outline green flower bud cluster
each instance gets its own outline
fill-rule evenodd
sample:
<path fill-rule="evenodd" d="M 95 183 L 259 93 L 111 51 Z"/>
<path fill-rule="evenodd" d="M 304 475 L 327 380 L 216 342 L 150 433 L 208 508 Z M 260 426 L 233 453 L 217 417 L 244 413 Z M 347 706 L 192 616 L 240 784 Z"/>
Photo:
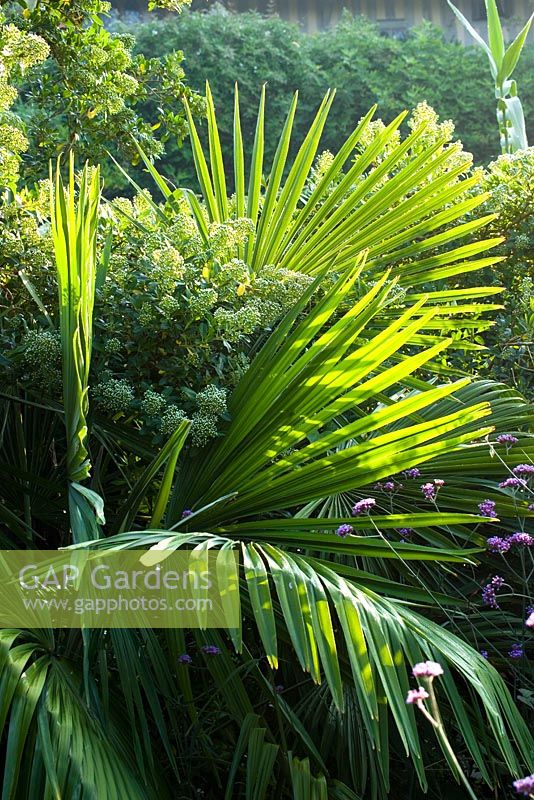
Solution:
<path fill-rule="evenodd" d="M 28 146 L 28 141 L 19 127 L 15 124 L 9 124 L 5 123 L 0 125 L 0 141 L 3 149 L 7 150 L 9 154 L 16 155 L 25 151 Z"/>
<path fill-rule="evenodd" d="M 534 312 L 533 302 L 534 300 L 534 280 L 531 276 L 526 276 L 519 282 L 519 305 L 524 312 L 530 313 Z"/>
<path fill-rule="evenodd" d="M 216 304 L 218 300 L 218 295 L 216 290 L 212 288 L 202 288 L 191 294 L 187 299 L 189 312 L 194 319 L 205 317 L 213 308 Z"/>
<path fill-rule="evenodd" d="M 3 206 L 0 211 L 0 218 L 2 226 L 2 238 L 0 244 L 0 257 L 3 261 L 6 257 L 18 262 L 18 266 L 22 267 L 30 273 L 35 272 L 40 268 L 51 264 L 52 258 L 52 242 L 49 233 L 41 233 L 35 215 L 26 213 L 25 208 L 16 203 L 12 203 Z"/>
<path fill-rule="evenodd" d="M 186 412 L 175 405 L 169 405 L 166 410 L 161 419 L 160 426 L 160 431 L 164 436 L 168 436 L 172 435 L 181 422 L 187 418 Z"/>
<path fill-rule="evenodd" d="M 41 37 L 20 30 L 14 24 L 5 24 L 5 17 L 0 11 L 0 110 L 3 120 L 0 126 L 0 185 L 14 185 L 17 180 L 21 154 L 28 148 L 28 142 L 21 129 L 21 122 L 16 116 L 7 114 L 18 95 L 17 90 L 11 85 L 10 81 L 14 75 L 19 76 L 32 67 L 46 59 L 49 53 L 49 47 Z"/>
<path fill-rule="evenodd" d="M 130 264 L 127 255 L 120 252 L 113 252 L 110 258 L 108 268 L 108 274 L 119 280 L 126 276 L 130 269 Z"/>
<path fill-rule="evenodd" d="M 285 310 L 289 309 L 302 295 L 314 279 L 310 276 L 298 272 L 269 265 L 264 268 L 255 282 L 254 287 L 255 291 L 266 300 L 277 303 Z"/>
<path fill-rule="evenodd" d="M 235 251 L 236 247 L 245 244 L 250 235 L 254 233 L 254 225 L 251 219 L 245 218 L 239 218 L 232 220 L 228 220 L 223 223 L 213 222 L 209 227 L 209 247 L 216 256 L 223 256 L 226 251 Z"/>
<path fill-rule="evenodd" d="M 153 305 L 149 302 L 144 302 L 139 310 L 137 317 L 139 323 L 144 326 L 148 326 L 152 323 L 155 318 L 156 314 L 156 310 Z"/>
<path fill-rule="evenodd" d="M 9 77 L 13 71 L 24 72 L 43 61 L 49 56 L 49 46 L 40 36 L 21 30 L 13 24 L 2 24 L 6 18 L 0 11 L 0 76 Z"/>
<path fill-rule="evenodd" d="M 30 330 L 23 337 L 21 343 L 21 365 L 24 371 L 21 377 L 24 382 L 29 382 L 30 386 L 37 388 L 48 396 L 53 397 L 58 396 L 61 385 L 61 372 L 62 356 L 61 339 L 59 333 L 55 331 L 39 330 Z"/>
<path fill-rule="evenodd" d="M 160 416 L 167 405 L 165 398 L 160 394 L 150 389 L 145 391 L 141 405 L 141 409 L 144 414 L 149 417 Z"/>
<path fill-rule="evenodd" d="M 166 246 L 168 247 L 155 249 L 152 254 L 154 262 L 153 268 L 150 274 L 150 278 L 157 283 L 161 293 L 167 293 L 172 294 L 178 281 L 182 279 L 184 275 L 184 259 L 177 249 L 171 246 Z"/>
<path fill-rule="evenodd" d="M 227 390 L 219 387 L 213 384 L 211 384 L 197 394 L 196 401 L 200 413 L 207 415 L 223 415 L 227 410 Z"/>
<path fill-rule="evenodd" d="M 168 295 L 161 300 L 160 305 L 161 310 L 164 316 L 170 319 L 179 314 L 184 309 L 184 305 L 182 300 Z"/>
<path fill-rule="evenodd" d="M 195 222 L 189 214 L 183 213 L 177 213 L 173 218 L 172 224 L 168 227 L 168 238 L 179 247 L 185 258 L 192 257 L 202 254 L 205 249 L 205 245 L 199 233 Z"/>
<path fill-rule="evenodd" d="M 271 327 L 283 314 L 284 310 L 284 306 L 280 303 L 269 300 L 263 300 L 257 302 L 257 307 L 260 314 L 260 324 L 264 327 Z"/>
<path fill-rule="evenodd" d="M 128 411 L 131 404 L 135 398 L 134 389 L 128 381 L 124 379 L 111 378 L 97 384 L 93 390 L 93 396 L 96 404 L 102 412 L 113 415 Z"/>
<path fill-rule="evenodd" d="M 193 445 L 197 447 L 203 447 L 212 439 L 218 435 L 217 418 L 214 414 L 206 414 L 200 411 L 194 413 L 191 418 L 191 440 Z"/>
<path fill-rule="evenodd" d="M 221 307 L 216 310 L 214 314 L 214 320 L 220 332 L 224 339 L 231 343 L 236 343 L 242 336 L 251 335 L 261 322 L 261 314 L 259 310 L 257 301 L 252 301 L 246 303 L 236 311 Z"/>
<path fill-rule="evenodd" d="M 132 230 L 133 231 L 137 230 L 132 220 L 134 219 L 135 215 L 134 205 L 130 199 L 122 197 L 118 197 L 113 200 L 112 204 L 113 214 L 113 218 L 116 224 L 121 230 L 126 231 Z"/>
<path fill-rule="evenodd" d="M 244 375 L 250 366 L 250 359 L 242 352 L 238 352 L 229 356 L 228 359 L 226 374 L 230 386 L 235 386 Z"/>
<path fill-rule="evenodd" d="M 250 280 L 250 273 L 248 265 L 243 261 L 234 257 L 228 262 L 220 266 L 214 278 L 217 283 L 220 287 L 224 287 L 230 284 L 247 284 Z"/>
<path fill-rule="evenodd" d="M 149 0 L 148 5 L 148 10 L 151 11 L 155 9 L 161 9 L 168 10 L 180 13 L 183 9 L 191 4 L 191 0 Z"/>
<path fill-rule="evenodd" d="M 109 355 L 116 355 L 120 353 L 122 349 L 122 345 L 120 340 L 116 337 L 112 337 L 105 341 L 105 352 Z"/>
<path fill-rule="evenodd" d="M 22 359 L 24 364 L 31 368 L 46 371 L 58 368 L 61 364 L 62 351 L 61 344 L 61 339 L 59 333 L 55 331 L 37 330 L 31 330 L 26 333 L 21 343 L 22 349 Z"/>
<path fill-rule="evenodd" d="M 146 222 L 152 220 L 155 224 L 156 218 L 153 206 L 153 199 L 149 189 L 143 189 L 135 194 L 133 201 L 134 216 Z"/>
<path fill-rule="evenodd" d="M 12 106 L 16 99 L 18 94 L 15 88 L 7 83 L 5 77 L 2 72 L 1 65 L 1 60 L 0 62 L 0 112 L 5 112 Z"/>

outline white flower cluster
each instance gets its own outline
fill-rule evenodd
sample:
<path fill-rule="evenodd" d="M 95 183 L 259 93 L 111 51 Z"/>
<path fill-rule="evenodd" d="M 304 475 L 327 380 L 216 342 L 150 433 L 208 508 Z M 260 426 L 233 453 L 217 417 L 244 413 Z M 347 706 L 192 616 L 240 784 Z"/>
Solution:
<path fill-rule="evenodd" d="M 191 436 L 192 444 L 197 447 L 201 447 L 205 445 L 212 439 L 216 437 L 218 433 L 217 424 L 217 417 L 212 414 L 205 414 L 199 411 L 193 414 L 191 420 Z"/>
<path fill-rule="evenodd" d="M 163 435 L 170 436 L 176 429 L 183 420 L 187 419 L 187 416 L 184 410 L 175 405 L 169 405 L 162 417 L 160 425 L 160 430 Z"/>
<path fill-rule="evenodd" d="M 196 400 L 199 411 L 204 414 L 213 415 L 223 415 L 227 410 L 227 390 L 219 387 L 213 384 L 211 384 L 197 394 Z"/>
<path fill-rule="evenodd" d="M 160 394 L 151 389 L 145 391 L 141 405 L 141 411 L 149 417 L 154 417 L 160 415 L 166 406 L 165 398 Z"/>
<path fill-rule="evenodd" d="M 60 335 L 56 331 L 36 330 L 32 330 L 27 332 L 22 341 L 23 355 L 23 361 L 30 367 L 42 370 L 57 368 L 61 361 L 62 352 Z"/>
<path fill-rule="evenodd" d="M 109 378 L 111 379 L 98 383 L 93 390 L 93 394 L 95 402 L 101 411 L 113 415 L 128 411 L 129 408 L 135 397 L 133 388 L 126 379 L 121 379 Z"/>

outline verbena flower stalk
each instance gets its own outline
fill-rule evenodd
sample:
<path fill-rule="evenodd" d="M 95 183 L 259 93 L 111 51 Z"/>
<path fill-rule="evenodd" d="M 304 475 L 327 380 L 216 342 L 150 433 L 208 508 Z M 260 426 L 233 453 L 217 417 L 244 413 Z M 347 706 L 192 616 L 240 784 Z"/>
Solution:
<path fill-rule="evenodd" d="M 407 704 L 415 704 L 427 720 L 433 727 L 450 764 L 455 772 L 458 779 L 463 783 L 469 796 L 473 800 L 477 799 L 448 739 L 440 712 L 436 695 L 433 685 L 433 679 L 444 673 L 442 666 L 438 662 L 429 661 L 416 664 L 411 673 L 417 678 L 424 682 L 424 687 L 409 691 L 406 700 Z M 424 705 L 427 699 L 429 703 L 430 710 Z"/>

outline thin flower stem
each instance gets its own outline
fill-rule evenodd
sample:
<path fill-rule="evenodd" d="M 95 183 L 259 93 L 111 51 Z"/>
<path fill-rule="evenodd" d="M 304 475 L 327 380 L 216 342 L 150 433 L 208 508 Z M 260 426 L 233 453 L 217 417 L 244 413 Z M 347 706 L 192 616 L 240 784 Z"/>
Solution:
<path fill-rule="evenodd" d="M 433 686 L 433 681 L 430 679 L 426 681 L 428 689 L 430 706 L 431 706 L 433 717 L 428 712 L 425 715 L 433 721 L 433 725 L 437 733 L 438 738 L 443 748 L 449 756 L 451 761 L 455 768 L 458 777 L 465 787 L 469 795 L 472 800 L 478 800 L 472 789 L 470 784 L 461 767 L 446 734 L 443 722 L 440 713 L 436 695 Z"/>

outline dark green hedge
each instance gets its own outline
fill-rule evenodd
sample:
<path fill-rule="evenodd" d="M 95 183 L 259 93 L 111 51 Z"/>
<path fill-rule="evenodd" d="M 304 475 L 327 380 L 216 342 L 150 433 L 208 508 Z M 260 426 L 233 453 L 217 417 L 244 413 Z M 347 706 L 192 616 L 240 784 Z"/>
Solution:
<path fill-rule="evenodd" d="M 217 13 L 186 13 L 131 26 L 130 31 L 137 37 L 137 49 L 147 56 L 162 55 L 175 49 L 184 50 L 187 79 L 193 88 L 202 90 L 206 79 L 210 81 L 223 129 L 223 138 L 230 142 L 233 83 L 239 81 L 245 136 L 251 142 L 260 86 L 268 82 L 267 147 L 272 150 L 281 129 L 292 91 L 300 91 L 300 110 L 297 121 L 298 134 L 304 133 L 321 98 L 328 87 L 336 87 L 337 95 L 325 136 L 324 145 L 334 150 L 373 103 L 377 102 L 382 119 L 390 119 L 400 111 L 425 100 L 437 110 L 443 120 L 450 118 L 455 122 L 458 136 L 479 163 L 486 163 L 499 153 L 491 80 L 485 54 L 480 48 L 446 42 L 440 30 L 427 23 L 411 30 L 404 42 L 384 37 L 368 19 L 346 16 L 336 28 L 312 36 L 302 33 L 297 27 L 277 18 L 264 18 L 255 13 L 237 14 Z M 534 46 L 528 46 L 517 70 L 519 90 L 534 139 Z M 192 168 L 188 147 L 182 153 L 169 141 L 164 172 L 182 182 L 188 179 Z"/>
<path fill-rule="evenodd" d="M 324 146 L 335 150 L 370 106 L 377 101 L 380 116 L 387 121 L 402 110 L 425 100 L 437 110 L 442 119 L 452 118 L 466 149 L 473 152 L 477 163 L 486 163 L 499 153 L 491 79 L 485 54 L 478 48 L 446 42 L 440 30 L 427 23 L 411 31 L 404 41 L 384 37 L 368 20 L 347 15 L 336 28 L 311 36 L 277 18 L 263 18 L 255 13 L 237 14 L 219 13 L 186 13 L 133 26 L 129 29 L 137 38 L 137 49 L 147 56 L 162 55 L 175 49 L 184 50 L 187 79 L 192 88 L 202 90 L 206 79 L 210 82 L 217 105 L 224 143 L 231 143 L 233 82 L 239 81 L 246 141 L 251 143 L 260 87 L 268 82 L 267 146 L 272 152 L 281 129 L 292 91 L 299 89 L 300 97 L 296 139 L 301 139 L 322 96 L 328 87 L 336 87 L 337 95 L 324 138 Z M 534 46 L 528 46 L 517 71 L 519 89 L 534 140 Z M 163 172 L 179 182 L 188 181 L 192 168 L 188 146 L 181 152 L 169 141 Z"/>

